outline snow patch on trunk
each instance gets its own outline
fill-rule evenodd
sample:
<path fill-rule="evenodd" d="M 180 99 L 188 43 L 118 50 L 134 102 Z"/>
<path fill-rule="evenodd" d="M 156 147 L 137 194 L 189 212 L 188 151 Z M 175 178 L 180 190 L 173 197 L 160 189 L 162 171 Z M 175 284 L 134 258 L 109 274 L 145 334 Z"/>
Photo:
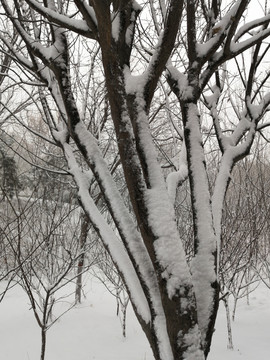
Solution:
<path fill-rule="evenodd" d="M 158 261 L 163 269 L 162 276 L 167 282 L 167 288 L 168 294 L 171 299 L 182 286 L 190 284 L 191 280 L 190 274 L 187 265 L 183 248 L 179 236 L 175 220 L 173 208 L 166 191 L 162 192 L 158 189 L 152 189 L 146 191 L 146 199 L 149 211 L 149 222 L 157 239 L 154 242 L 154 247 Z"/>
<path fill-rule="evenodd" d="M 200 348 L 200 342 L 201 338 L 200 337 L 200 333 L 199 329 L 197 325 L 196 325 L 191 329 L 190 329 L 188 333 L 184 336 L 184 343 L 188 348 L 183 355 L 183 359 L 186 360 L 204 360 L 205 358 L 203 352 Z"/>
<path fill-rule="evenodd" d="M 119 12 L 115 14 L 114 12 L 112 15 L 112 35 L 113 39 L 117 42 L 119 38 L 120 28 L 120 16 Z"/>
<path fill-rule="evenodd" d="M 191 267 L 197 303 L 198 313 L 198 320 L 203 342 L 206 334 L 210 317 L 212 313 L 214 292 L 211 284 L 216 281 L 215 262 L 214 254 L 216 250 L 216 236 L 214 232 L 213 222 L 210 199 L 209 186 L 208 180 L 204 163 L 204 157 L 203 148 L 201 142 L 201 138 L 199 116 L 196 104 L 188 104 L 188 115 L 186 127 L 189 131 L 190 153 L 190 171 L 192 172 L 194 197 L 194 209 L 196 218 L 197 240 L 197 251 L 195 257 L 192 262 Z"/>

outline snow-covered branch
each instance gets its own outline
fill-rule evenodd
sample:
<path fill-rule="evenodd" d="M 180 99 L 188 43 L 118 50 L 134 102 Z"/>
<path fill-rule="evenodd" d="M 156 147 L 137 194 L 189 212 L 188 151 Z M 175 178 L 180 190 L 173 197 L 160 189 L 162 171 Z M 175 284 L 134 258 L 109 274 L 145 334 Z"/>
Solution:
<path fill-rule="evenodd" d="M 114 261 L 121 273 L 130 292 L 131 297 L 142 319 L 147 323 L 150 321 L 149 312 L 149 308 L 134 268 L 121 241 L 116 236 L 112 229 L 100 213 L 89 193 L 89 176 L 81 170 L 77 163 L 70 145 L 63 143 L 63 147 L 70 171 L 74 178 L 78 187 L 78 194 L 84 209 L 90 218 L 95 228 L 99 233 Z M 57 140 L 61 141 L 61 137 Z M 57 134 L 55 134 L 56 138 Z"/>
<path fill-rule="evenodd" d="M 29 5 L 41 15 L 48 19 L 50 21 L 62 27 L 66 28 L 79 34 L 91 38 L 95 38 L 95 33 L 92 29 L 96 27 L 96 21 L 94 12 L 92 7 L 88 6 L 87 9 L 87 15 L 86 19 L 90 22 L 90 29 L 86 20 L 80 19 L 82 20 L 72 18 L 72 16 L 61 14 L 56 10 L 51 9 L 42 5 L 38 1 L 32 0 L 25 0 Z M 86 4 L 80 1 L 76 2 L 86 9 Z"/>

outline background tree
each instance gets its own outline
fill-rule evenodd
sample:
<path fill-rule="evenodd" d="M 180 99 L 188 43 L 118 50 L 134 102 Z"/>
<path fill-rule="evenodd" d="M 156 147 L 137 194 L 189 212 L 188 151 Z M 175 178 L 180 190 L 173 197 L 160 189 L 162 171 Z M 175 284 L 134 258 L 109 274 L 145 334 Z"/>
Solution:
<path fill-rule="evenodd" d="M 20 191 L 22 185 L 19 180 L 17 166 L 14 156 L 8 154 L 10 153 L 10 152 L 6 146 L 1 146 L 2 144 L 0 146 L 0 169 L 1 183 L 1 187 L 2 199 L 6 197 L 7 196 L 13 197 L 13 196 L 16 191 Z"/>
<path fill-rule="evenodd" d="M 41 332 L 41 360 L 45 359 L 47 332 L 58 319 L 75 305 L 74 297 L 75 287 L 71 295 L 65 288 L 77 278 L 77 263 L 82 254 L 82 250 L 78 239 L 80 232 L 80 210 L 77 205 L 63 203 L 60 191 L 58 201 L 46 201 L 36 198 L 33 191 L 33 197 L 26 199 L 17 198 L 10 201 L 6 201 L 4 206 L 2 205 L 2 214 L 0 222 L 1 244 L 5 245 L 6 258 L 9 268 L 14 269 L 16 276 L 16 281 L 27 294 L 33 313 Z M 85 242 L 83 250 L 87 257 L 84 262 L 84 271 L 96 262 L 96 253 L 90 251 L 95 243 Z"/>

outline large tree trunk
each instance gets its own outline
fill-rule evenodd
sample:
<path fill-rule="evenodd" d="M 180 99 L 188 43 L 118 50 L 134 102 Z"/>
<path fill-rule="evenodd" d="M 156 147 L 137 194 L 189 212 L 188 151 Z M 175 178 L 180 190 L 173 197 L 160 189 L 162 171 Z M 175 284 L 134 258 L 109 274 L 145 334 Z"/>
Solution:
<path fill-rule="evenodd" d="M 169 198 L 164 179 L 157 162 L 157 157 L 149 133 L 147 112 L 136 95 L 126 95 L 121 72 L 115 77 L 115 73 L 119 68 L 115 67 L 112 78 L 112 83 L 108 82 L 107 88 L 117 135 L 120 156 L 131 201 L 137 221 L 140 226 L 140 232 L 155 271 L 161 308 L 157 307 L 153 302 L 147 285 L 145 289 L 146 296 L 151 312 L 151 327 L 142 325 L 153 351 L 156 360 L 172 359 L 176 360 L 189 359 L 204 359 L 203 350 L 204 345 L 201 338 L 198 323 L 197 305 L 192 280 L 176 225 L 175 220 L 175 213 Z M 177 256 L 175 260 L 171 259 L 172 270 L 168 270 L 166 261 L 160 251 L 166 251 L 161 242 L 175 249 Z M 165 326 L 159 328 L 159 324 L 156 325 L 157 317 L 161 310 L 164 315 Z M 170 280 L 175 277 L 175 289 L 170 292 Z M 176 278 L 180 275 L 173 272 L 180 270 L 183 279 Z M 147 139 L 147 146 L 143 141 L 144 135 Z M 116 85 L 115 78 L 120 79 Z M 163 337 L 169 338 L 165 343 Z M 166 222 L 159 217 L 165 217 Z M 142 279 L 143 284 L 147 279 Z"/>

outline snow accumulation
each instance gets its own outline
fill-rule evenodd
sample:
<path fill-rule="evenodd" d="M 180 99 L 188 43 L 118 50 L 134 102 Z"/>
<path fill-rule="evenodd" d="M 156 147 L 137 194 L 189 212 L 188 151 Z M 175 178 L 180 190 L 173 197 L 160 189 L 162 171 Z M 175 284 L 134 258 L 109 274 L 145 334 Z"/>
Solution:
<path fill-rule="evenodd" d="M 197 325 L 195 325 L 184 337 L 184 341 L 187 346 L 188 346 L 188 350 L 184 353 L 183 359 L 186 360 L 203 360 L 204 358 L 203 351 L 199 350 L 200 346 L 200 333 Z"/>
<path fill-rule="evenodd" d="M 78 187 L 78 194 L 81 200 L 85 210 L 89 215 L 94 225 L 98 229 L 102 239 L 109 250 L 120 271 L 125 275 L 125 279 L 130 290 L 133 301 L 139 313 L 146 323 L 150 322 L 150 317 L 148 305 L 134 269 L 121 241 L 120 242 L 113 230 L 99 211 L 89 193 L 89 176 L 81 170 L 77 163 L 72 150 L 69 144 L 65 143 L 63 145 L 70 172 L 73 176 Z M 110 181 L 110 175 L 103 158 L 96 159 L 97 168 L 100 167 L 99 172 L 103 172 L 102 178 L 109 183 L 105 185 L 106 189 L 110 189 L 109 195 L 114 206 L 118 206 L 118 213 L 116 210 L 116 216 L 118 215 L 120 220 L 121 213 L 128 221 L 126 212 L 122 211 L 120 198 L 118 195 L 116 187 Z M 99 150 L 95 140 L 85 127 L 83 123 L 79 123 L 76 127 L 76 131 L 82 142 L 86 147 L 88 154 L 94 158 L 99 156 Z M 127 228 L 126 231 L 131 231 L 131 239 L 135 238 L 137 233 L 136 230 L 132 233 L 133 226 L 131 226 L 129 230 Z M 137 246 L 140 246 L 140 241 L 137 241 Z M 147 259 L 144 260 L 147 264 Z M 93 159 L 88 160 L 93 161 Z"/>
<path fill-rule="evenodd" d="M 131 22 L 126 31 L 125 40 L 127 45 L 130 46 L 131 44 L 132 39 L 134 34 L 135 20 L 135 18 L 136 16 L 134 11 L 131 16 Z M 136 10 L 135 8 L 134 10 Z"/>
<path fill-rule="evenodd" d="M 189 271 L 186 264 L 185 255 L 182 244 L 179 240 L 179 236 L 175 220 L 174 210 L 168 194 L 163 175 L 157 160 L 157 156 L 150 131 L 147 115 L 144 109 L 144 101 L 142 91 L 146 76 L 141 76 L 133 77 L 126 73 L 126 86 L 128 92 L 134 92 L 136 95 L 137 109 L 138 113 L 137 126 L 140 141 L 140 145 L 145 155 L 145 159 L 147 167 L 150 188 L 145 190 L 145 198 L 148 211 L 149 223 L 153 231 L 156 238 L 154 246 L 158 261 L 164 270 L 163 275 L 167 282 L 167 288 L 169 296 L 173 297 L 175 293 L 183 285 L 189 284 L 191 280 Z M 128 80 L 133 78 L 133 82 Z"/>
<path fill-rule="evenodd" d="M 113 39 L 117 42 L 119 38 L 119 34 L 121 29 L 120 28 L 120 14 L 118 13 L 113 13 L 112 16 L 112 35 Z"/>
<path fill-rule="evenodd" d="M 49 17 L 54 20 L 58 23 L 62 24 L 66 24 L 67 27 L 71 29 L 76 29 L 85 32 L 89 31 L 89 28 L 85 20 L 74 19 L 74 18 L 64 15 L 47 7 L 45 7 L 40 3 L 37 1 L 33 0 L 29 0 L 35 9 L 36 8 L 42 14 Z M 88 13 L 95 24 L 97 24 L 97 21 L 95 13 L 93 7 L 88 4 L 88 1 L 84 0 L 84 5 L 88 12 Z"/>
<path fill-rule="evenodd" d="M 246 100 L 247 102 L 249 112 L 251 113 L 252 119 L 258 119 L 261 115 L 263 112 L 263 108 L 264 110 L 265 103 L 269 103 L 269 93 L 267 97 L 266 95 L 266 99 L 265 97 L 259 104 L 252 104 L 250 97 L 249 95 Z"/>
<path fill-rule="evenodd" d="M 134 269 L 129 259 L 121 241 L 119 241 L 111 227 L 107 223 L 98 210 L 88 191 L 89 186 L 85 185 L 85 181 L 76 164 L 73 164 L 73 166 L 70 170 L 74 177 L 79 188 L 78 194 L 83 204 L 85 210 L 86 210 L 97 229 L 98 229 L 102 239 L 109 250 L 112 257 L 117 264 L 119 269 L 125 276 L 125 280 L 130 290 L 133 301 L 139 313 L 147 324 L 150 320 L 150 315 L 148 305 Z M 65 149 L 66 153 L 69 150 Z"/>
<path fill-rule="evenodd" d="M 157 190 L 152 189 L 147 191 L 147 200 L 149 211 L 149 221 L 154 231 L 154 233 L 157 239 L 154 243 L 154 246 L 157 258 L 159 262 L 164 269 L 163 276 L 167 281 L 167 288 L 169 296 L 173 297 L 176 291 L 184 285 L 190 284 L 191 281 L 189 271 L 186 264 L 185 254 L 180 242 L 178 233 L 174 219 L 172 204 L 169 201 L 168 195 Z"/>
<path fill-rule="evenodd" d="M 237 32 L 234 38 L 234 40 L 235 42 L 239 40 L 239 38 L 243 36 L 245 34 L 252 29 L 259 26 L 266 21 L 268 21 L 270 20 L 270 16 L 268 13 L 268 15 L 249 22 L 242 26 Z"/>
<path fill-rule="evenodd" d="M 192 93 L 193 89 L 190 85 L 189 87 L 187 76 L 183 74 L 179 71 L 169 62 L 167 66 L 167 70 L 170 74 L 170 75 L 177 83 L 181 99 L 185 100 L 191 97 L 192 97 Z"/>
<path fill-rule="evenodd" d="M 154 360 L 151 350 L 143 333 L 138 324 L 131 307 L 128 308 L 127 321 L 127 337 L 123 338 L 121 334 L 121 327 L 119 319 L 116 315 L 116 301 L 97 280 L 87 276 L 87 284 L 84 289 L 85 297 L 82 304 L 75 307 L 58 320 L 48 332 L 47 349 L 47 360 L 57 360 L 61 359 L 68 360 Z M 268 360 L 270 351 L 269 331 L 270 311 L 270 302 L 269 289 L 261 285 L 255 292 L 250 295 L 250 305 L 246 304 L 246 299 L 240 299 L 235 321 L 232 326 L 234 350 L 227 349 L 226 316 L 223 305 L 221 304 L 210 354 L 207 360 Z M 39 358 L 40 346 L 40 330 L 36 323 L 27 298 L 20 287 L 16 286 L 9 291 L 0 306 L 0 329 L 1 359 L 8 360 L 35 360 Z M 73 295 L 58 305 L 58 311 L 68 308 L 73 299 Z M 62 290 L 63 296 L 73 291 L 74 285 L 70 284 L 68 288 Z M 4 289 L 6 282 L 2 281 L 0 285 L 0 293 Z"/>
<path fill-rule="evenodd" d="M 191 151 L 190 158 L 191 163 L 190 170 L 193 174 L 195 198 L 195 211 L 196 211 L 198 239 L 200 239 L 196 255 L 192 262 L 192 275 L 197 301 L 199 326 L 203 337 L 205 336 L 209 317 L 211 313 L 211 309 L 213 296 L 213 291 L 211 284 L 216 280 L 215 267 L 214 263 L 215 261 L 213 254 L 216 249 L 216 238 L 213 227 L 213 223 L 208 185 L 208 181 L 204 163 L 204 159 L 203 150 L 201 142 L 200 127 L 198 112 L 197 108 L 195 104 L 190 104 L 188 110 L 188 118 L 186 128 L 190 131 L 189 139 L 191 143 L 190 150 Z"/>
<path fill-rule="evenodd" d="M 135 0 L 133 0 L 132 5 L 133 5 L 133 9 L 136 11 L 141 11 L 143 7 Z"/>
<path fill-rule="evenodd" d="M 197 44 L 196 47 L 198 57 L 204 57 L 215 44 L 217 41 L 220 35 L 222 35 L 227 29 L 230 24 L 233 20 L 242 1 L 238 0 L 226 15 L 224 15 L 222 19 L 214 26 L 213 31 L 213 37 L 209 39 L 206 43 L 202 44 Z"/>
<path fill-rule="evenodd" d="M 129 67 L 127 66 L 126 65 L 124 69 L 125 83 L 125 89 L 127 94 L 134 94 L 138 93 L 142 94 L 142 92 L 146 83 L 148 74 L 146 73 L 144 73 L 140 75 L 132 75 Z"/>
<path fill-rule="evenodd" d="M 95 24 L 97 25 L 98 23 L 95 12 L 93 7 L 89 5 L 89 1 L 85 0 L 83 1 L 84 3 L 84 7 L 87 9 L 88 13 L 91 17 Z"/>
<path fill-rule="evenodd" d="M 242 49 L 244 49 L 248 47 L 250 47 L 250 45 L 256 43 L 257 40 L 258 42 L 258 39 L 264 38 L 270 35 L 270 31 L 269 27 L 268 29 L 262 30 L 248 39 L 243 41 L 239 43 L 232 42 L 230 48 L 230 50 L 234 53 L 238 53 L 242 51 Z"/>

